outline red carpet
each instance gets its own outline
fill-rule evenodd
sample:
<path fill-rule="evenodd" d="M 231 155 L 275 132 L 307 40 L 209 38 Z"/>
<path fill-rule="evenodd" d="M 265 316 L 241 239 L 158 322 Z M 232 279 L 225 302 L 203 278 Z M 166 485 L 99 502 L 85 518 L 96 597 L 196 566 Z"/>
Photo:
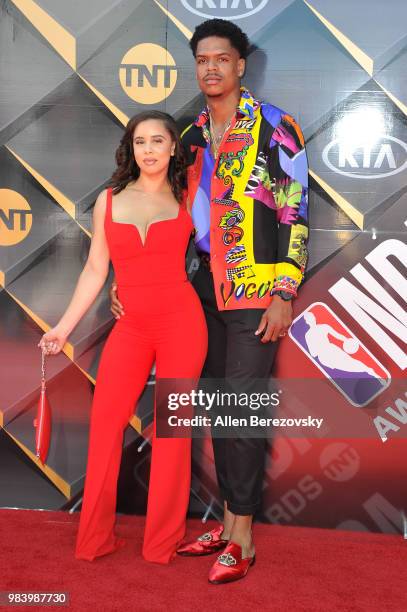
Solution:
<path fill-rule="evenodd" d="M 104 611 L 185 611 L 238 612 L 252 610 L 281 612 L 306 611 L 337 612 L 356 611 L 407 611 L 407 588 L 405 578 L 407 567 L 407 542 L 399 536 L 274 526 L 256 524 L 254 530 L 257 552 L 257 562 L 244 580 L 226 585 L 216 586 L 207 584 L 207 572 L 216 557 L 190 558 L 176 558 L 170 566 L 163 566 L 146 563 L 140 555 L 144 517 L 118 516 L 117 533 L 128 539 L 125 547 L 114 554 L 100 558 L 92 563 L 75 560 L 73 553 L 79 516 L 60 512 L 17 510 L 0 510 L 1 590 L 69 591 L 71 605 L 63 607 L 43 607 L 44 610 Z M 189 522 L 189 535 L 195 536 L 202 533 L 202 522 L 195 520 Z M 9 610 L 35 610 L 39 607 L 17 606 Z M 203 529 L 211 529 L 214 525 L 211 521 Z"/>

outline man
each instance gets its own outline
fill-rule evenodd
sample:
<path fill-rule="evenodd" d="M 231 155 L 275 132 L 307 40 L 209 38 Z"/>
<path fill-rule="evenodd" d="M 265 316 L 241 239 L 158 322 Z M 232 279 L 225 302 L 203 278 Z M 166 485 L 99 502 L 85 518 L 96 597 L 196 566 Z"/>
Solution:
<path fill-rule="evenodd" d="M 293 118 L 277 107 L 256 100 L 240 83 L 249 49 L 248 37 L 234 24 L 220 19 L 212 19 L 197 26 L 190 44 L 196 63 L 196 76 L 207 105 L 195 122 L 186 129 L 182 136 L 188 160 L 188 191 L 196 233 L 195 241 L 201 264 L 193 280 L 206 314 L 210 342 L 203 376 L 238 382 L 239 391 L 253 392 L 253 379 L 269 378 L 279 337 L 285 336 L 292 321 L 292 301 L 303 278 L 307 257 L 307 162 L 302 133 Z M 209 581 L 218 584 L 243 578 L 254 561 L 255 552 L 251 531 L 252 519 L 260 504 L 265 460 L 265 438 L 212 438 L 219 489 L 224 503 L 224 522 L 219 527 L 178 549 L 179 555 L 200 556 L 222 551 L 209 573 Z M 119 304 L 113 294 L 113 313 L 120 314 Z"/>

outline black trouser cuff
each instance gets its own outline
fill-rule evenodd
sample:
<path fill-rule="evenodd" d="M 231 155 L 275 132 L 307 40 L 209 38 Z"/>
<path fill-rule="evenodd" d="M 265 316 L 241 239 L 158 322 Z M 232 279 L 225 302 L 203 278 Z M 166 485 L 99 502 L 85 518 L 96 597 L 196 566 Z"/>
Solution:
<path fill-rule="evenodd" d="M 254 515 L 260 506 L 260 501 L 256 504 L 246 505 L 242 505 L 231 503 L 227 501 L 227 507 L 229 511 L 236 515 L 245 516 Z"/>

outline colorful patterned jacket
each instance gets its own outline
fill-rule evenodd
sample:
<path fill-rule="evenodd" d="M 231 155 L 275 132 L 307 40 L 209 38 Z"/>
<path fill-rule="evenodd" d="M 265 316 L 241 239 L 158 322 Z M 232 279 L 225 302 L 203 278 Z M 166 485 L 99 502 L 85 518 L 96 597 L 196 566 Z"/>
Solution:
<path fill-rule="evenodd" d="M 308 184 L 308 170 L 303 135 L 293 118 L 277 107 L 254 99 L 247 89 L 242 88 L 239 106 L 229 129 L 222 140 L 216 161 L 211 153 L 208 108 L 204 109 L 195 121 L 183 131 L 182 138 L 188 161 L 188 195 L 192 205 L 192 214 L 196 231 L 195 241 L 198 252 L 209 253 L 214 281 L 218 309 L 265 308 L 270 304 L 273 292 L 279 289 L 296 294 L 303 277 L 307 259 L 308 219 L 307 206 Z"/>

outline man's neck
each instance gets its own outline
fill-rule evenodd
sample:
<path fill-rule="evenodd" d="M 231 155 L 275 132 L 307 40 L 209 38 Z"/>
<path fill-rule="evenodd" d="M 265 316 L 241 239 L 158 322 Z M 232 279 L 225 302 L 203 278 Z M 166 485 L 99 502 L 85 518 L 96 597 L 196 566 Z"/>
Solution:
<path fill-rule="evenodd" d="M 230 120 L 235 113 L 241 97 L 240 88 L 226 96 L 212 97 L 207 97 L 207 105 L 212 119 L 215 125 L 223 124 Z"/>

